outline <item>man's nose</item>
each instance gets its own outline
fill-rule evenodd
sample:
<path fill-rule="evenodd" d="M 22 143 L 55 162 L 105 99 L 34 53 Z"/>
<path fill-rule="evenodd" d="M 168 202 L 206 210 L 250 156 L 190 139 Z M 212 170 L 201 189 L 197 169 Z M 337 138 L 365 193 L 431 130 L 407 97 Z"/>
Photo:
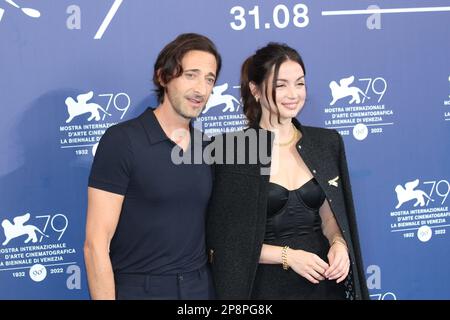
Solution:
<path fill-rule="evenodd" d="M 195 84 L 194 91 L 198 94 L 205 96 L 207 91 L 207 86 L 206 81 L 202 79 L 198 79 Z"/>

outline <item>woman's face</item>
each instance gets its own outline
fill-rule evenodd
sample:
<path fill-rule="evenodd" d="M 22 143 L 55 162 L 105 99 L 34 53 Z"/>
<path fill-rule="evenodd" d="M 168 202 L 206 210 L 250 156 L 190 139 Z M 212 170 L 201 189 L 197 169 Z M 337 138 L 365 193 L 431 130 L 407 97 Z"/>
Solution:
<path fill-rule="evenodd" d="M 268 87 L 267 93 L 268 97 L 265 96 L 265 89 L 263 85 L 261 95 L 261 104 L 263 113 L 271 113 L 276 116 L 278 107 L 281 121 L 293 118 L 299 113 L 304 105 L 306 96 L 306 89 L 305 85 L 304 72 L 300 64 L 291 60 L 287 60 L 280 65 L 275 91 L 276 93 L 276 101 L 273 102 L 272 91 L 274 72 L 273 67 L 267 83 Z"/>

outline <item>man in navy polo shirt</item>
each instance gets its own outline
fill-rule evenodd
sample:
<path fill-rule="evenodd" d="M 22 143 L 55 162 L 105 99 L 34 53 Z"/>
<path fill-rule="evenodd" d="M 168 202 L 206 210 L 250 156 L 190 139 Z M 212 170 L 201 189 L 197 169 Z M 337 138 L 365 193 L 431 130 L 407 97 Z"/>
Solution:
<path fill-rule="evenodd" d="M 98 147 L 89 178 L 86 238 L 84 251 L 90 294 L 93 299 L 209 299 L 215 296 L 209 271 L 206 264 L 205 233 L 205 214 L 212 186 L 211 168 L 206 164 L 175 164 L 171 157 L 174 148 L 178 148 L 179 153 L 192 152 L 194 143 L 200 142 L 193 139 L 195 130 L 190 121 L 201 113 L 211 93 L 221 67 L 221 58 L 214 44 L 206 37 L 193 33 L 180 35 L 161 51 L 154 66 L 154 81 L 160 105 L 155 109 L 148 109 L 138 117 L 109 128 L 102 137 Z"/>

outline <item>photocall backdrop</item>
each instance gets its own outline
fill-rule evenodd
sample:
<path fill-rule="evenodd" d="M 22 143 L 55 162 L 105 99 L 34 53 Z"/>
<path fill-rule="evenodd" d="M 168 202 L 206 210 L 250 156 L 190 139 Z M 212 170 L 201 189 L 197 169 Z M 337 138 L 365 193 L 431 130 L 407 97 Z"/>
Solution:
<path fill-rule="evenodd" d="M 98 141 L 107 127 L 139 115 L 146 107 L 157 105 L 151 80 L 154 60 L 164 45 L 183 32 L 204 33 L 216 43 L 223 57 L 223 69 L 208 104 L 196 123 L 208 134 L 241 130 L 245 125 L 239 94 L 239 69 L 245 58 L 269 41 L 284 42 L 297 49 L 305 59 L 308 99 L 299 119 L 303 124 L 337 129 L 344 137 L 356 208 L 367 282 L 372 299 L 450 299 L 450 213 L 448 208 L 450 203 L 450 2 L 443 0 L 416 1 L 314 0 L 240 1 L 196 0 L 189 1 L 103 0 L 0 0 L 0 221 L 0 299 L 89 299 L 83 256 L 83 246 L 87 199 L 87 178 Z"/>

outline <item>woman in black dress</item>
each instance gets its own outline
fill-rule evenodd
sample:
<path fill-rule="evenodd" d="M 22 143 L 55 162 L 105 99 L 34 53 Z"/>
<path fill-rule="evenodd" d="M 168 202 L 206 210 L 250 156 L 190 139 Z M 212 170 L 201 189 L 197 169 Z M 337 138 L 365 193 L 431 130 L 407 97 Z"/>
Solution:
<path fill-rule="evenodd" d="M 342 139 L 337 131 L 303 126 L 296 119 L 306 100 L 305 69 L 301 56 L 293 49 L 283 44 L 271 43 L 257 51 L 243 63 L 241 75 L 241 93 L 249 128 L 234 136 L 245 135 L 250 136 L 250 130 L 256 130 L 257 141 L 245 140 L 244 153 L 245 160 L 258 151 L 258 163 L 228 163 L 215 165 L 215 181 L 207 223 L 207 244 L 218 297 L 228 299 L 368 299 L 360 251 L 350 184 Z M 268 145 L 270 174 L 262 174 L 263 165 L 260 151 L 257 146 Z M 268 133 L 266 141 L 261 141 L 260 131 Z M 225 154 L 230 152 L 229 143 L 226 147 Z M 220 137 L 226 140 L 230 135 Z"/>

